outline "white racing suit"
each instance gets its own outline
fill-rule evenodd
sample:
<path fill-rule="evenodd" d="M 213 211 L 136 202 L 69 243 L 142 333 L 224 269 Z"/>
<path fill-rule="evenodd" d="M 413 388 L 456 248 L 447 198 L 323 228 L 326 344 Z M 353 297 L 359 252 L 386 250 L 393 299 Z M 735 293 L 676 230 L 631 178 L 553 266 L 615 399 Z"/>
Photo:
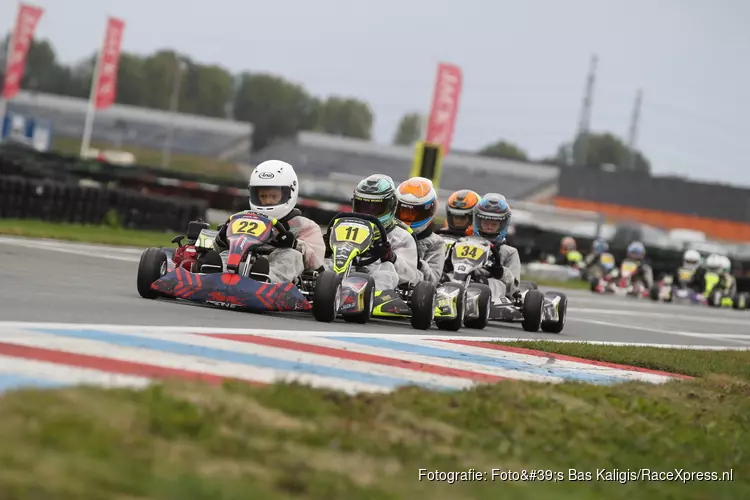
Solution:
<path fill-rule="evenodd" d="M 421 280 L 422 276 L 418 269 L 418 253 L 417 244 L 412 234 L 397 224 L 388 233 L 388 240 L 396 257 L 396 263 L 378 261 L 368 266 L 366 272 L 374 278 L 376 291 L 395 290 L 399 284 L 404 282 L 415 283 Z M 326 258 L 325 263 L 325 269 L 332 269 L 332 259 Z"/>
<path fill-rule="evenodd" d="M 447 255 L 445 239 L 428 228 L 427 230 L 417 236 L 417 243 L 419 254 L 419 270 L 423 276 L 423 279 L 434 284 L 438 284 L 442 276 Z"/>
<path fill-rule="evenodd" d="M 293 281 L 301 275 L 304 270 L 316 270 L 322 266 L 325 253 L 325 245 L 319 225 L 310 219 L 299 215 L 299 211 L 293 212 L 290 217 L 283 220 L 288 224 L 289 230 L 296 238 L 296 248 L 279 248 L 270 253 L 267 257 L 269 262 L 270 270 L 269 275 L 271 283 L 289 282 Z M 227 264 L 228 250 L 215 240 L 214 247 L 220 254 L 225 270 Z"/>

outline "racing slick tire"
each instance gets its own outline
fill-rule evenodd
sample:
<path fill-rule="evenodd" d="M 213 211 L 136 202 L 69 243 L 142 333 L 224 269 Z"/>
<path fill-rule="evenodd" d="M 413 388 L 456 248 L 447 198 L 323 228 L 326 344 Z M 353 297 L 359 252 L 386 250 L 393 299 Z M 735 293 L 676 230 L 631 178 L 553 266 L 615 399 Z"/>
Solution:
<path fill-rule="evenodd" d="M 746 293 L 738 293 L 735 298 L 733 302 L 733 308 L 739 310 L 743 310 L 747 309 L 748 297 Z"/>
<path fill-rule="evenodd" d="M 344 314 L 343 318 L 345 322 L 364 324 L 370 320 L 374 306 L 375 281 L 373 277 L 367 274 L 354 272 L 349 275 L 351 277 L 360 277 L 367 280 L 364 291 L 364 300 L 365 302 L 364 309 L 360 312 L 353 314 Z"/>
<path fill-rule="evenodd" d="M 410 321 L 413 328 L 420 330 L 426 330 L 431 327 L 434 317 L 436 289 L 435 285 L 429 282 L 423 281 L 416 284 L 410 298 L 411 314 Z"/>
<path fill-rule="evenodd" d="M 438 318 L 435 318 L 436 325 L 440 330 L 453 331 L 459 331 L 462 325 L 464 318 L 465 307 L 466 291 L 462 286 L 457 298 L 456 303 L 456 317 L 452 319 L 442 320 Z"/>
<path fill-rule="evenodd" d="M 709 296 L 708 301 L 708 305 L 711 307 L 715 307 L 717 308 L 721 306 L 722 299 L 722 295 L 721 291 L 712 291 Z"/>
<path fill-rule="evenodd" d="M 523 317 L 522 324 L 523 330 L 530 332 L 536 332 L 540 329 L 543 317 L 544 295 L 538 290 L 529 290 L 526 294 L 521 309 Z"/>
<path fill-rule="evenodd" d="M 489 286 L 484 284 L 474 283 L 470 287 L 480 289 L 479 302 L 479 314 L 478 318 L 469 318 L 464 321 L 464 326 L 468 328 L 477 329 L 484 329 L 488 324 L 490 315 L 491 301 L 491 290 Z"/>
<path fill-rule="evenodd" d="M 324 270 L 318 277 L 315 286 L 313 296 L 312 312 L 315 319 L 320 322 L 333 322 L 337 317 L 340 304 L 341 284 L 341 277 L 337 274 L 329 270 Z"/>
<path fill-rule="evenodd" d="M 155 299 L 161 295 L 158 291 L 151 289 L 151 285 L 160 278 L 166 274 L 167 266 L 167 257 L 164 251 L 160 248 L 148 248 L 142 254 L 139 263 L 137 274 L 137 289 L 141 297 L 148 299 Z"/>
<path fill-rule="evenodd" d="M 655 284 L 650 288 L 649 293 L 649 298 L 653 301 L 659 301 L 659 286 Z"/>
<path fill-rule="evenodd" d="M 558 321 L 543 321 L 541 325 L 541 330 L 546 333 L 553 333 L 558 334 L 562 332 L 565 324 L 567 311 L 567 296 L 562 293 L 552 293 L 551 296 L 559 296 L 560 299 L 557 306 L 558 310 Z"/>

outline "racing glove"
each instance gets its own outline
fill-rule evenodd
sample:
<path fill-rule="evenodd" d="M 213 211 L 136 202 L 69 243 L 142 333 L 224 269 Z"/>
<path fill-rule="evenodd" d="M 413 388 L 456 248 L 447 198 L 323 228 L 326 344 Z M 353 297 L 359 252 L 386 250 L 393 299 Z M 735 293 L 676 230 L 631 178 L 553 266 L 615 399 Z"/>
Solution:
<path fill-rule="evenodd" d="M 504 273 L 504 268 L 501 264 L 501 259 L 498 245 L 493 244 L 491 247 L 491 251 L 493 259 L 493 263 L 488 269 L 490 278 L 501 280 Z"/>
<path fill-rule="evenodd" d="M 295 236 L 291 234 L 279 234 L 275 241 L 273 242 L 273 246 L 280 248 L 286 248 L 297 249 L 298 242 Z"/>
<path fill-rule="evenodd" d="M 397 257 L 393 251 L 390 242 L 385 241 L 380 250 L 381 256 L 380 258 L 381 262 L 390 262 L 395 264 Z"/>

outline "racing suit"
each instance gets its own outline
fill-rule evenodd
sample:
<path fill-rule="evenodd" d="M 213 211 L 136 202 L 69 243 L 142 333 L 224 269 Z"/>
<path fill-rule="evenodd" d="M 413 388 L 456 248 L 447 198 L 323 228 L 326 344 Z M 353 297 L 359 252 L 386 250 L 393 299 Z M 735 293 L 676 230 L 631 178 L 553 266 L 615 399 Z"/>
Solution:
<path fill-rule="evenodd" d="M 731 273 L 722 272 L 720 275 L 720 280 L 716 287 L 718 289 L 722 291 L 726 296 L 731 297 L 736 297 L 737 291 L 737 285 L 736 281 L 734 277 Z"/>
<path fill-rule="evenodd" d="M 399 284 L 404 282 L 415 283 L 422 279 L 422 274 L 418 269 L 419 259 L 417 243 L 413 235 L 406 229 L 397 223 L 390 230 L 387 237 L 391 250 L 396 258 L 395 262 L 385 261 L 378 261 L 366 267 L 366 272 L 374 278 L 376 291 L 393 290 L 397 288 Z M 325 269 L 331 270 L 334 266 L 331 258 L 325 258 Z M 330 254 L 330 250 L 326 253 L 326 257 Z"/>
<path fill-rule="evenodd" d="M 505 296 L 510 297 L 518 290 L 520 285 L 521 269 L 520 257 L 516 248 L 506 244 L 504 242 L 495 242 L 492 246 L 493 264 L 487 268 L 474 271 L 473 279 L 477 282 L 487 284 L 490 288 L 493 298 Z M 446 272 L 453 272 L 452 263 L 448 258 L 445 265 Z"/>
<path fill-rule="evenodd" d="M 639 261 L 634 259 L 630 259 L 638 264 L 638 268 L 633 274 L 631 278 L 631 282 L 636 279 L 640 279 L 643 283 L 646 288 L 649 289 L 653 286 L 653 271 L 650 265 L 649 265 L 644 261 Z"/>
<path fill-rule="evenodd" d="M 325 246 L 319 225 L 310 219 L 302 216 L 298 209 L 294 209 L 288 216 L 278 220 L 296 237 L 292 247 L 283 247 L 275 249 L 267 256 L 270 268 L 269 276 L 272 283 L 287 282 L 293 281 L 301 275 L 304 270 L 316 270 L 322 268 L 325 251 Z M 228 253 L 228 244 L 226 240 L 226 223 L 220 227 L 219 233 L 214 241 L 214 249 L 221 255 L 225 270 L 226 268 Z"/>
<path fill-rule="evenodd" d="M 423 274 L 424 280 L 435 284 L 439 283 L 442 276 L 446 258 L 446 244 L 444 239 L 437 234 L 430 228 L 417 235 L 417 245 L 419 253 L 419 271 Z"/>
<path fill-rule="evenodd" d="M 692 269 L 684 266 L 680 266 L 672 275 L 672 283 L 677 286 L 694 289 L 691 285 L 695 277 L 699 270 L 700 269 Z M 696 291 L 702 294 L 702 288 Z M 690 278 L 685 279 L 688 275 Z"/>

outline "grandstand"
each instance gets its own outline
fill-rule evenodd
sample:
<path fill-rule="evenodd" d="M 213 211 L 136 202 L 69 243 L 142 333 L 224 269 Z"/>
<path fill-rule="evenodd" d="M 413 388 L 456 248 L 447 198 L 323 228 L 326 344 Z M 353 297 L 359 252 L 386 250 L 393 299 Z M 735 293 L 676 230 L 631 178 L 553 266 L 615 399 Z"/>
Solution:
<path fill-rule="evenodd" d="M 409 176 L 414 153 L 414 148 L 377 144 L 369 141 L 339 137 L 310 132 L 301 132 L 296 137 L 278 140 L 259 152 L 253 154 L 253 164 L 269 159 L 279 159 L 293 163 L 300 175 L 306 177 L 325 178 L 333 174 L 347 174 L 361 178 L 373 173 L 389 174 L 397 183 Z M 451 153 L 443 161 L 442 178 L 440 184 L 441 190 L 475 189 L 480 192 L 500 191 L 510 199 L 524 199 L 557 184 L 559 167 L 490 158 L 472 155 Z"/>
<path fill-rule="evenodd" d="M 106 109 L 97 111 L 92 134 L 92 142 L 136 147 L 144 149 L 159 150 L 164 146 L 170 124 L 174 123 L 174 132 L 171 149 L 173 153 L 219 159 L 230 162 L 248 162 L 253 128 L 251 124 L 221 119 L 116 104 Z M 54 135 L 78 139 L 82 138 L 88 104 L 88 100 L 49 94 L 24 91 L 8 102 L 8 112 L 51 121 Z"/>

